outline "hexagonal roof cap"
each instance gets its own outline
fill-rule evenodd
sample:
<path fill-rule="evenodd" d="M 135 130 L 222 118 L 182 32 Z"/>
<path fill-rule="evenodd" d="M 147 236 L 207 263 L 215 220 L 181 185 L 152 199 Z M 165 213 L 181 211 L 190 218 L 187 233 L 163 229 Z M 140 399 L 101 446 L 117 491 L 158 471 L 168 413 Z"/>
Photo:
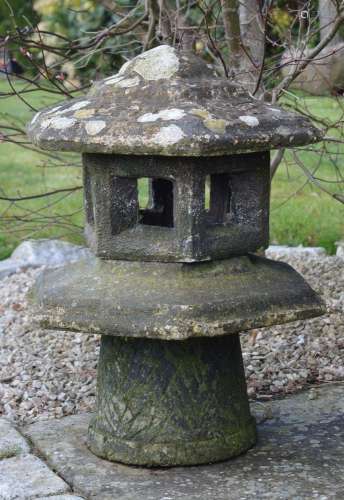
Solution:
<path fill-rule="evenodd" d="M 277 148 L 303 145 L 319 141 L 322 137 L 320 131 L 305 117 L 255 99 L 250 94 L 228 79 L 216 76 L 212 67 L 191 52 L 180 52 L 171 46 L 163 45 L 148 51 L 125 63 L 117 74 L 95 83 L 86 97 L 74 99 L 46 109 L 35 115 L 28 128 L 28 133 L 33 143 L 44 149 L 74 151 L 90 153 L 183 156 L 207 156 L 267 150 Z"/>

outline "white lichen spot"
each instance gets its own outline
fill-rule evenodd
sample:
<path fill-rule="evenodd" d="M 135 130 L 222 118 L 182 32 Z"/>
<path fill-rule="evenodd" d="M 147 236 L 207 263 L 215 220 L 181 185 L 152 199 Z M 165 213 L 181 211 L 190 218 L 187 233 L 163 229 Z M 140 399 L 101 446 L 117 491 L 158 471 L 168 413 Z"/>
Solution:
<path fill-rule="evenodd" d="M 58 105 L 60 106 L 57 106 L 48 111 L 48 114 L 54 113 L 61 109 L 62 105 Z"/>
<path fill-rule="evenodd" d="M 72 126 L 77 122 L 74 118 L 60 117 L 54 117 L 43 121 L 41 125 L 42 129 L 51 127 L 59 130 L 71 127 Z"/>
<path fill-rule="evenodd" d="M 179 61 L 174 48 L 166 45 L 162 45 L 148 51 L 145 53 L 138 56 L 129 63 L 126 67 L 136 72 L 146 80 L 153 80 L 168 79 L 173 77 L 179 69 Z M 122 68 L 121 73 L 125 70 Z"/>
<path fill-rule="evenodd" d="M 152 136 L 152 142 L 158 145 L 163 146 L 167 146 L 175 144 L 185 137 L 185 135 L 181 128 L 173 124 L 166 127 L 162 127 L 156 134 Z"/>
<path fill-rule="evenodd" d="M 251 127 L 255 127 L 259 125 L 259 121 L 255 116 L 247 115 L 241 115 L 243 116 L 239 116 L 239 119 L 247 125 Z"/>
<path fill-rule="evenodd" d="M 39 113 L 36 113 L 31 121 L 31 125 L 33 125 L 37 120 L 41 114 L 41 112 L 37 112 Z"/>
<path fill-rule="evenodd" d="M 91 101 L 85 100 L 84 101 L 80 101 L 67 107 L 64 107 L 64 109 L 61 109 L 62 106 L 58 106 L 52 109 L 48 112 L 50 116 L 50 114 L 61 115 L 81 109 L 87 106 L 90 102 Z"/>
<path fill-rule="evenodd" d="M 127 61 L 127 62 L 123 64 L 118 73 L 118 75 L 122 75 L 131 64 L 132 62 L 132 60 L 131 60 Z"/>
<path fill-rule="evenodd" d="M 126 79 L 119 81 L 116 85 L 117 87 L 124 88 L 128 88 L 136 86 L 140 83 L 140 81 L 139 77 L 136 76 L 136 77 Z"/>
<path fill-rule="evenodd" d="M 148 113 L 145 114 L 140 116 L 137 120 L 137 121 L 141 123 L 150 122 L 154 122 L 158 120 L 159 118 L 158 114 Z"/>
<path fill-rule="evenodd" d="M 107 78 L 103 81 L 105 85 L 112 85 L 117 83 L 125 77 L 119 75 L 118 73 Z"/>
<path fill-rule="evenodd" d="M 283 126 L 279 126 L 275 131 L 276 134 L 280 134 L 280 135 L 289 137 L 292 131 L 289 127 L 282 125 Z"/>
<path fill-rule="evenodd" d="M 88 100 L 83 100 L 85 101 L 80 101 L 74 104 L 70 107 L 69 107 L 58 113 L 58 114 L 63 113 L 69 111 L 76 111 L 81 109 L 85 107 L 90 104 L 90 101 Z"/>
<path fill-rule="evenodd" d="M 173 108 L 169 109 L 166 109 L 162 110 L 157 113 L 147 113 L 141 116 L 136 120 L 141 123 L 148 122 L 154 122 L 160 119 L 164 121 L 173 120 L 178 120 L 184 117 L 185 116 L 185 112 L 181 109 Z"/>
<path fill-rule="evenodd" d="M 96 135 L 102 131 L 106 126 L 106 125 L 105 121 L 101 120 L 94 120 L 86 122 L 85 127 L 88 134 L 94 136 L 92 135 Z"/>

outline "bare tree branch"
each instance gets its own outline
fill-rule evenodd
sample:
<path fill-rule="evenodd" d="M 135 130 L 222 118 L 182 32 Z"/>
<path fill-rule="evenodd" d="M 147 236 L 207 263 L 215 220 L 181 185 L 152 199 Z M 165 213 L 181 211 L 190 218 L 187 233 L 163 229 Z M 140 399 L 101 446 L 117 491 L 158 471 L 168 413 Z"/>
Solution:
<path fill-rule="evenodd" d="M 290 85 L 301 73 L 308 65 L 312 61 L 317 57 L 320 53 L 330 42 L 334 37 L 338 31 L 340 27 L 344 22 L 344 2 L 341 2 L 341 5 L 338 9 L 338 16 L 332 26 L 330 31 L 328 33 L 318 44 L 318 45 L 307 54 L 307 57 L 302 58 L 300 61 L 295 61 L 295 66 L 294 70 L 281 81 L 274 89 L 272 93 L 272 102 L 276 102 L 276 101 L 280 96 L 283 90 L 287 89 Z"/>

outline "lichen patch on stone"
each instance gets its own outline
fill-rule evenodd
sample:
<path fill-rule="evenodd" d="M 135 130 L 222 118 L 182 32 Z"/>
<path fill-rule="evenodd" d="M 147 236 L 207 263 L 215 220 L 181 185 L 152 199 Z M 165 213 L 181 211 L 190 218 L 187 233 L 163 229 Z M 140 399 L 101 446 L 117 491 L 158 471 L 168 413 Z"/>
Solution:
<path fill-rule="evenodd" d="M 88 100 L 83 100 L 85 101 L 80 101 L 74 104 L 70 107 L 65 109 L 63 112 L 68 111 L 76 111 L 81 109 L 85 107 L 90 104 L 90 101 Z"/>
<path fill-rule="evenodd" d="M 109 78 L 114 78 L 114 77 L 115 76 L 119 76 L 123 74 L 132 63 L 132 60 L 128 60 L 127 62 L 122 65 L 118 72 L 118 74 L 111 77 Z"/>
<path fill-rule="evenodd" d="M 282 125 L 278 127 L 275 132 L 283 136 L 287 136 L 289 141 L 289 136 L 291 135 L 292 131 L 293 130 L 289 129 L 290 128 L 284 125 Z"/>
<path fill-rule="evenodd" d="M 211 119 L 207 119 L 203 122 L 206 128 L 210 130 L 215 133 L 219 133 L 223 134 L 226 130 L 226 126 L 229 124 L 227 120 L 222 119 L 218 119 L 210 118 Z"/>
<path fill-rule="evenodd" d="M 241 115 L 243 116 L 239 116 L 239 119 L 247 125 L 251 127 L 255 127 L 259 125 L 259 121 L 255 116 L 247 115 Z"/>
<path fill-rule="evenodd" d="M 122 88 L 128 88 L 136 86 L 141 82 L 137 76 L 135 77 L 126 79 L 122 79 L 116 83 L 116 86 Z"/>
<path fill-rule="evenodd" d="M 185 116 L 185 112 L 181 109 L 173 108 L 169 109 L 165 109 L 160 111 L 156 113 L 147 113 L 141 116 L 136 120 L 141 123 L 148 122 L 154 122 L 160 119 L 164 121 L 173 120 L 178 120 L 184 117 Z"/>
<path fill-rule="evenodd" d="M 62 105 L 58 105 L 60 106 L 56 106 L 48 111 L 49 114 L 54 113 L 55 113 L 62 108 Z"/>
<path fill-rule="evenodd" d="M 166 127 L 162 127 L 156 134 L 152 136 L 152 142 L 158 145 L 163 146 L 167 146 L 172 145 L 178 142 L 185 137 L 185 135 L 181 128 L 173 124 Z"/>
<path fill-rule="evenodd" d="M 106 125 L 105 121 L 101 120 L 92 120 L 85 123 L 86 132 L 91 136 L 96 135 L 102 131 L 106 126 Z"/>
<path fill-rule="evenodd" d="M 195 108 L 191 110 L 191 114 L 198 117 L 202 119 L 205 127 L 211 131 L 216 134 L 220 133 L 221 134 L 225 133 L 226 127 L 229 123 L 227 120 L 217 118 L 205 109 L 199 108 Z"/>
<path fill-rule="evenodd" d="M 146 80 L 152 80 L 169 79 L 173 77 L 179 68 L 179 61 L 174 48 L 166 45 L 161 45 L 137 57 L 130 63 L 124 69 L 132 69 L 140 75 Z"/>
<path fill-rule="evenodd" d="M 104 79 L 103 83 L 106 85 L 112 85 L 117 83 L 125 77 L 123 76 L 118 75 L 120 74 L 116 74 Z"/>
<path fill-rule="evenodd" d="M 60 117 L 53 117 L 42 122 L 41 126 L 43 129 L 46 128 L 52 127 L 52 128 L 61 130 L 62 129 L 68 128 L 72 126 L 77 122 L 74 118 Z"/>
<path fill-rule="evenodd" d="M 199 108 L 193 108 L 190 113 L 196 116 L 205 120 L 207 119 L 211 119 L 212 117 L 212 116 L 207 110 Z"/>
<path fill-rule="evenodd" d="M 82 109 L 80 110 L 79 110 L 74 113 L 74 117 L 79 119 L 83 119 L 92 117 L 95 113 L 95 109 Z"/>
<path fill-rule="evenodd" d="M 37 112 L 39 113 L 36 113 L 31 121 L 31 125 L 33 125 L 39 117 L 41 113 L 42 112 Z"/>
<path fill-rule="evenodd" d="M 85 101 L 80 101 L 70 106 L 59 109 L 63 106 L 59 106 L 49 111 L 49 114 L 55 113 L 53 114 L 57 115 L 63 115 L 63 114 L 79 110 L 87 106 L 90 102 L 89 100 L 83 100 Z"/>

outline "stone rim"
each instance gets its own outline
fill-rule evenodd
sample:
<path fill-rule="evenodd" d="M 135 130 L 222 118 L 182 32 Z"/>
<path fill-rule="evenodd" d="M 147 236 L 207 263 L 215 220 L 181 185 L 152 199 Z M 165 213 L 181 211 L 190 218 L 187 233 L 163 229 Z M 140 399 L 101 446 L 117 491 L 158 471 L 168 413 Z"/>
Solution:
<path fill-rule="evenodd" d="M 135 466 L 158 467 L 187 466 L 207 464 L 224 461 L 242 454 L 249 450 L 256 443 L 257 435 L 255 418 L 251 416 L 247 422 L 242 423 L 238 431 L 221 432 L 221 437 L 216 439 L 187 441 L 182 443 L 183 450 L 180 452 L 181 443 L 144 443 L 138 448 L 138 443 L 133 441 L 125 441 L 115 438 L 109 433 L 97 429 L 95 424 L 96 416 L 90 421 L 87 444 L 90 450 L 96 455 L 107 460 Z"/>

